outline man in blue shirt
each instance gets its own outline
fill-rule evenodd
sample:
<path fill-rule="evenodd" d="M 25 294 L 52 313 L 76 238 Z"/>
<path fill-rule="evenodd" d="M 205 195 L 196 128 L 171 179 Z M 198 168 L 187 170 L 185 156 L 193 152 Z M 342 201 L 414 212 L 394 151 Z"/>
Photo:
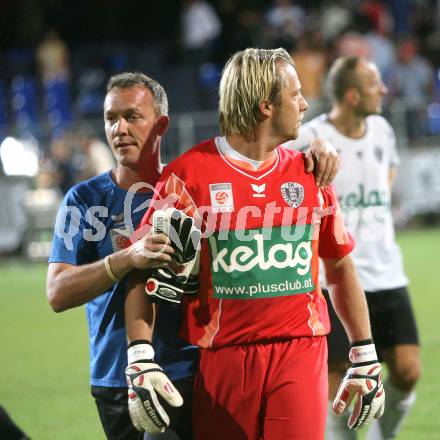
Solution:
<path fill-rule="evenodd" d="M 131 246 L 129 238 L 145 212 L 154 187 L 162 170 L 160 159 L 160 142 L 169 125 L 167 96 L 163 88 L 154 80 L 140 73 L 124 73 L 110 78 L 104 103 L 104 114 L 106 137 L 117 162 L 116 168 L 74 186 L 68 191 L 58 212 L 47 278 L 47 294 L 50 305 L 56 313 L 86 304 L 89 333 L 91 390 L 96 402 L 102 424 L 108 439 L 138 440 L 145 437 L 132 426 L 127 407 L 127 387 L 124 371 L 127 365 L 127 343 L 123 311 L 128 273 L 134 269 L 144 269 L 171 261 L 172 248 L 165 245 L 165 252 L 152 254 L 166 243 L 167 239 L 163 234 L 148 237 L 139 244 Z M 186 405 L 177 409 L 177 423 L 167 432 L 157 435 L 161 439 L 175 439 L 177 431 L 180 440 L 191 438 L 191 399 L 192 381 L 197 361 L 197 350 L 176 337 L 180 323 L 180 316 L 177 309 L 162 307 L 159 313 L 154 344 L 157 360 L 183 395 Z"/>

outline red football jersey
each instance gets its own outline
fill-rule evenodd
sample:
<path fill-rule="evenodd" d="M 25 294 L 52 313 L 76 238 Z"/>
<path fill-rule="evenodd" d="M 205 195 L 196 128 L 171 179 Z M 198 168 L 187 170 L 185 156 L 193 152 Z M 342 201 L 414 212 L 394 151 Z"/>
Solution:
<path fill-rule="evenodd" d="M 276 160 L 262 170 L 252 171 L 241 167 L 224 156 L 217 147 L 218 137 L 198 144 L 167 166 L 156 188 L 158 193 L 140 225 L 147 226 L 154 210 L 172 204 L 200 222 L 203 234 L 200 257 L 200 292 L 197 297 L 185 304 L 185 322 L 182 336 L 203 348 L 218 348 L 226 345 L 241 344 L 296 337 L 327 334 L 330 328 L 325 300 L 318 285 L 319 258 L 341 258 L 353 249 L 353 240 L 345 229 L 334 190 L 331 186 L 321 190 L 316 186 L 313 174 L 305 174 L 303 154 L 280 147 L 276 148 Z"/>

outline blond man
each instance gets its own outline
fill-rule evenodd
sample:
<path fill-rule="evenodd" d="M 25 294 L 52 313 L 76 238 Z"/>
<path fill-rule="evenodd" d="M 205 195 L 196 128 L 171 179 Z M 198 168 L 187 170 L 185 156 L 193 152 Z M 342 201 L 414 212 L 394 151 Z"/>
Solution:
<path fill-rule="evenodd" d="M 329 279 L 334 285 L 334 305 L 354 346 L 351 355 L 353 365 L 335 402 L 336 411 L 342 412 L 355 391 L 372 398 L 368 407 L 360 401 L 361 412 L 353 416 L 353 427 L 359 427 L 371 417 L 380 414 L 383 403 L 380 369 L 372 342 L 366 302 L 349 257 L 354 242 L 344 229 L 333 187 L 320 189 L 312 175 L 305 172 L 303 154 L 279 147 L 283 142 L 296 137 L 308 104 L 303 97 L 293 61 L 285 50 L 248 49 L 235 54 L 228 62 L 222 75 L 219 105 L 221 136 L 201 142 L 168 166 L 156 188 L 161 199 L 173 196 L 175 208 L 203 221 L 201 225 L 203 233 L 200 252 L 200 291 L 198 296 L 185 303 L 184 337 L 200 347 L 200 364 L 195 383 L 193 405 L 195 440 L 323 439 L 327 403 L 327 344 L 325 335 L 330 331 L 326 303 L 319 287 L 318 274 L 318 258 L 324 258 Z M 152 324 L 147 312 L 141 317 L 140 306 L 145 296 L 141 290 L 130 290 L 126 304 L 127 329 L 129 340 L 139 340 L 151 331 Z M 140 224 L 147 225 L 155 210 L 151 207 Z M 365 382 L 373 383 L 373 392 L 368 392 Z M 143 417 L 138 407 L 137 415 L 141 424 Z M 141 383 L 136 381 L 137 390 L 141 393 Z"/>

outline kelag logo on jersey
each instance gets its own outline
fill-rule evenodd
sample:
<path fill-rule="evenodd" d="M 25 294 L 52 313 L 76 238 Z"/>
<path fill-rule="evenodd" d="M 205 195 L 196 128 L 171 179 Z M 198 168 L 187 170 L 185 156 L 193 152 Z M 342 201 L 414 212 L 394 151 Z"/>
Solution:
<path fill-rule="evenodd" d="M 240 241 L 233 230 L 227 240 L 220 240 L 217 235 L 209 236 L 209 242 L 212 260 L 212 272 L 213 294 L 215 298 L 245 299 L 292 295 L 312 291 L 314 287 L 311 275 L 312 244 L 311 239 L 311 225 L 305 225 L 305 234 L 296 241 L 286 241 L 283 237 L 290 233 L 286 229 L 292 230 L 291 226 L 258 229 L 246 231 L 252 239 L 246 242 Z"/>
<path fill-rule="evenodd" d="M 304 199 L 304 187 L 296 182 L 286 182 L 281 185 L 281 193 L 283 197 L 287 204 L 294 208 L 300 206 Z"/>

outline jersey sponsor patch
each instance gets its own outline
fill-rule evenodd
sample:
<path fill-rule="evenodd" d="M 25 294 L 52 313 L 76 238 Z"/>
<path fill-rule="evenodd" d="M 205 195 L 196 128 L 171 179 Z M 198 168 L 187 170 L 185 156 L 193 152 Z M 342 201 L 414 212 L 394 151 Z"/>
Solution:
<path fill-rule="evenodd" d="M 120 251 L 118 250 L 124 249 L 130 246 L 131 244 L 129 231 L 120 229 L 111 229 L 110 231 L 110 235 L 112 244 L 113 252 Z"/>
<path fill-rule="evenodd" d="M 216 234 L 209 237 L 209 244 L 212 260 L 212 276 L 213 294 L 214 298 L 231 299 L 251 299 L 293 295 L 312 291 L 315 287 L 312 278 L 311 264 L 312 258 L 312 246 L 311 242 L 313 227 L 308 224 L 294 227 L 290 226 L 234 231 L 229 232 L 227 239 Z"/>
<path fill-rule="evenodd" d="M 211 203 L 213 213 L 230 212 L 234 212 L 234 205 L 232 189 L 232 183 L 220 183 L 216 184 L 209 184 Z"/>
<path fill-rule="evenodd" d="M 294 182 L 286 182 L 281 185 L 281 193 L 284 199 L 289 206 L 296 208 L 301 205 L 304 199 L 304 188 L 301 184 Z"/>

